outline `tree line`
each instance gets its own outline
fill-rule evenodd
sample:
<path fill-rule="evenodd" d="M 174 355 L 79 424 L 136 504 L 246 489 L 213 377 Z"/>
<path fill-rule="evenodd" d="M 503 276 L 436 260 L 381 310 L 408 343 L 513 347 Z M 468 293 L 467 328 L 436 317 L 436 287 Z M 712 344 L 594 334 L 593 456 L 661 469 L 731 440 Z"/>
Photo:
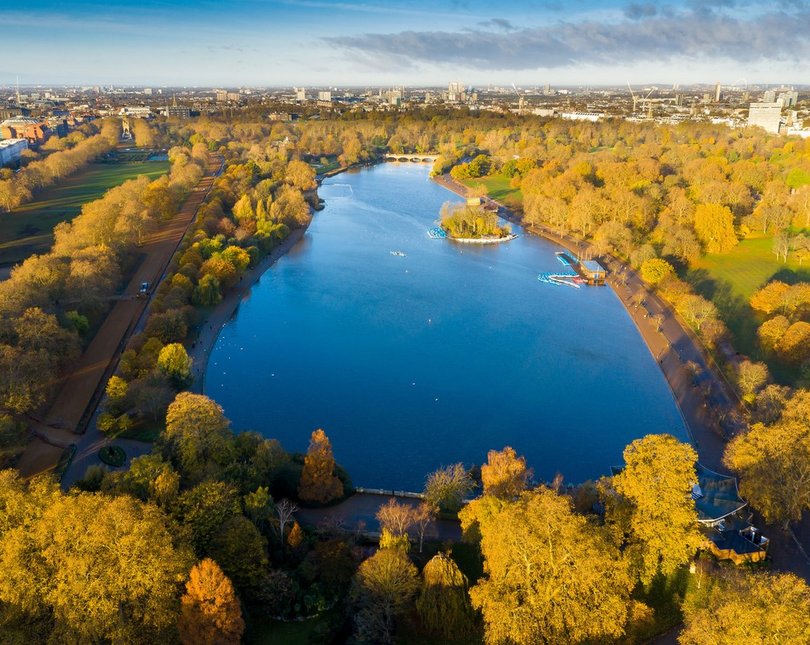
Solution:
<path fill-rule="evenodd" d="M 86 138 L 80 130 L 63 139 L 54 139 L 58 141 L 64 141 L 66 146 L 72 143 L 72 147 L 67 147 L 50 153 L 44 159 L 30 162 L 18 173 L 0 173 L 0 206 L 5 212 L 9 212 L 33 199 L 37 192 L 56 184 L 64 178 L 73 174 L 100 156 L 112 150 L 117 145 L 121 126 L 114 120 L 104 119 L 99 126 L 93 124 L 82 126 L 90 133 Z"/>

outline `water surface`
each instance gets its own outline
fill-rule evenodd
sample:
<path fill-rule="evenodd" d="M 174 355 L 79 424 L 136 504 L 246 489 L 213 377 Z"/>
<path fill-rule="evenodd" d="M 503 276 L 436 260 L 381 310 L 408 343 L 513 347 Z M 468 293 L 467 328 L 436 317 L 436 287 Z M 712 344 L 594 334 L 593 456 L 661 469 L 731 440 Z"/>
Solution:
<path fill-rule="evenodd" d="M 488 449 L 510 445 L 526 457 L 539 480 L 550 480 L 558 470 L 572 483 L 608 473 L 629 441 L 652 432 L 669 432 L 685 440 L 684 426 L 669 388 L 634 325 L 610 287 L 576 289 L 540 283 L 536 274 L 563 268 L 554 255 L 556 245 L 526 234 L 509 243 L 477 247 L 430 239 L 425 232 L 433 225 L 443 202 L 459 198 L 429 180 L 427 165 L 387 164 L 327 179 L 319 191 L 327 207 L 316 215 L 305 237 L 265 274 L 219 337 L 208 365 L 205 391 L 222 405 L 237 429 L 253 429 L 280 440 L 288 450 L 305 451 L 311 430 L 322 426 L 332 441 L 336 458 L 348 469 L 356 485 L 421 490 L 426 474 L 439 466 L 461 461 L 468 465 L 484 463 Z M 405 257 L 390 255 L 392 250 L 405 252 Z"/>

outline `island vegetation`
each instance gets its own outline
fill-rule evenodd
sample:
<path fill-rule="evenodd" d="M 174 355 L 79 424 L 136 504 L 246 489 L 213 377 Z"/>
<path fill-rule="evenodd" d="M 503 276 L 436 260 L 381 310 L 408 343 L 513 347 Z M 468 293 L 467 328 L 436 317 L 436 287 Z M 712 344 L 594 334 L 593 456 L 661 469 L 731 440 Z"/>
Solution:
<path fill-rule="evenodd" d="M 507 225 L 501 226 L 496 214 L 479 205 L 446 202 L 441 208 L 440 217 L 440 226 L 451 239 L 467 239 L 471 240 L 500 239 L 511 236 L 511 228 Z"/>

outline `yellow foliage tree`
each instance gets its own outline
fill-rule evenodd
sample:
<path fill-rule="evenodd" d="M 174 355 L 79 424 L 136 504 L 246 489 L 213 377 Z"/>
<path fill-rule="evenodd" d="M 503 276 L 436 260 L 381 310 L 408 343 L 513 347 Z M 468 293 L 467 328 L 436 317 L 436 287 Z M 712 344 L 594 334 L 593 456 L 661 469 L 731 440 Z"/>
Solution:
<path fill-rule="evenodd" d="M 697 234 L 708 253 L 726 253 L 739 243 L 734 230 L 734 217 L 730 209 L 725 206 L 714 204 L 700 204 L 696 207 L 694 227 Z"/>
<path fill-rule="evenodd" d="M 782 573 L 750 573 L 729 569 L 717 580 L 713 582 L 707 592 L 684 604 L 685 627 L 678 640 L 684 645 L 735 645 L 742 643 L 800 644 L 810 642 L 810 588 L 803 580 L 792 574 Z"/>
<path fill-rule="evenodd" d="M 487 503 L 489 496 L 468 505 L 460 516 L 466 533 L 474 522 L 481 537 L 485 576 L 470 591 L 473 606 L 483 611 L 487 642 L 532 645 L 539 643 L 577 643 L 618 637 L 623 634 L 632 582 L 623 559 L 604 529 L 590 524 L 585 518 L 574 513 L 569 500 L 544 487 L 523 493 L 516 501 Z"/>
<path fill-rule="evenodd" d="M 245 626 L 239 602 L 231 582 L 216 563 L 208 557 L 191 569 L 186 586 L 186 591 L 181 600 L 181 612 L 178 622 L 178 629 L 181 642 L 185 645 L 228 645 L 240 643 Z"/>
<path fill-rule="evenodd" d="M 468 581 L 451 557 L 445 553 L 439 553 L 426 564 L 422 572 L 423 580 L 421 593 L 416 601 L 416 607 L 423 626 L 447 639 L 457 638 L 469 633 L 473 620 L 473 613 L 468 594 Z"/>
<path fill-rule="evenodd" d="M 330 442 L 322 428 L 313 431 L 301 476 L 298 492 L 301 500 L 311 502 L 326 503 L 343 496 L 343 484 L 335 474 L 335 463 Z"/>
<path fill-rule="evenodd" d="M 531 469 L 527 468 L 525 457 L 518 456 L 513 448 L 506 446 L 502 451 L 490 450 L 488 454 L 488 462 L 481 467 L 481 476 L 485 494 L 505 499 L 509 499 L 517 496 L 526 489 L 527 483 L 532 474 Z"/>
<path fill-rule="evenodd" d="M 647 583 L 659 572 L 668 575 L 689 561 L 703 542 L 698 526 L 698 519 L 691 493 L 692 487 L 697 481 L 695 466 L 697 455 L 692 447 L 665 434 L 647 436 L 632 442 L 624 451 L 625 467 L 612 479 L 615 489 L 629 505 L 629 509 L 622 509 L 612 518 L 629 536 L 628 553 L 640 579 Z"/>

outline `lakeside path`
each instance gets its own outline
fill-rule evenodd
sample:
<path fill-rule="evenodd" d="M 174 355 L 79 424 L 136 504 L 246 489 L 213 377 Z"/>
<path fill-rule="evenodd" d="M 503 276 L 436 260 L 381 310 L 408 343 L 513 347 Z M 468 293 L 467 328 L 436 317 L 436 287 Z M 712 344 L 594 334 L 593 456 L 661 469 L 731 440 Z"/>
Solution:
<path fill-rule="evenodd" d="M 222 166 L 222 159 L 211 154 L 204 176 L 190 194 L 174 216 L 148 237 L 140 253 L 144 256 L 123 292 L 125 298 L 117 300 L 71 372 L 62 378 L 58 392 L 49 409 L 42 419 L 33 420 L 31 424 L 32 438 L 17 465 L 20 472 L 25 478 L 56 468 L 65 449 L 76 443 L 82 448 L 95 438 L 86 434 L 82 435 L 92 417 L 103 393 L 103 387 L 112 372 L 129 338 L 141 320 L 155 293 L 155 288 L 165 273 L 171 259 L 209 192 Z M 148 298 L 137 298 L 142 281 L 151 283 Z"/>

